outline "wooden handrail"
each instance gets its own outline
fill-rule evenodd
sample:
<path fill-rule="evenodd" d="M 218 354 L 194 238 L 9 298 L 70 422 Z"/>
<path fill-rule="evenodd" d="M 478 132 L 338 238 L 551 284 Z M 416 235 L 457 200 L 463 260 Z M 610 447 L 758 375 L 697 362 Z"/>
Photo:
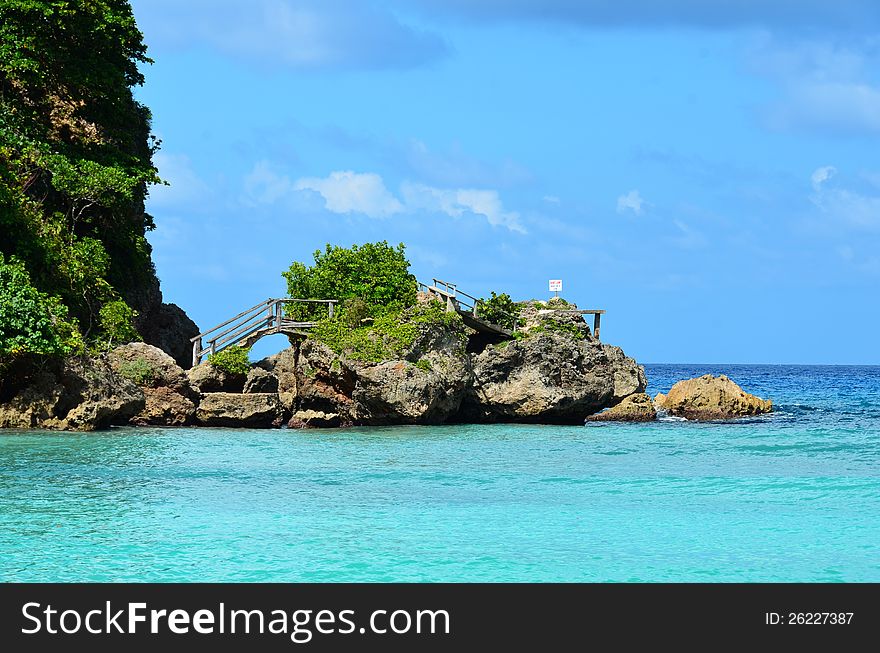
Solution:
<path fill-rule="evenodd" d="M 206 353 L 214 354 L 223 349 L 257 334 L 257 338 L 273 333 L 281 333 L 285 330 L 313 328 L 315 322 L 298 322 L 286 319 L 281 309 L 284 304 L 293 303 L 305 303 L 326 304 L 329 317 L 333 318 L 335 306 L 340 300 L 332 299 L 271 298 L 252 307 L 190 339 L 193 344 L 193 366 L 198 365 Z"/>

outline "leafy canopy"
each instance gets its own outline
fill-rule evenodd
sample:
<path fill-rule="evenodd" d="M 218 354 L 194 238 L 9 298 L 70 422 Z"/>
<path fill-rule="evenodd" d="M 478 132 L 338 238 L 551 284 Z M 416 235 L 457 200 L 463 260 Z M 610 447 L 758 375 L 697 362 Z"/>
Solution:
<path fill-rule="evenodd" d="M 405 255 L 405 247 L 402 243 L 394 247 L 384 241 L 353 246 L 349 248 L 327 245 L 324 251 L 318 250 L 313 254 L 314 264 L 310 265 L 294 261 L 288 271 L 282 273 L 287 283 L 289 296 L 293 298 L 351 300 L 358 298 L 366 304 L 366 311 L 358 302 L 350 302 L 351 309 L 375 317 L 413 305 L 415 301 L 417 288 L 415 277 L 409 272 L 410 264 Z M 290 312 L 302 317 L 319 318 L 321 309 L 303 305 L 291 307 Z"/>
<path fill-rule="evenodd" d="M 478 302 L 478 315 L 485 320 L 498 325 L 513 329 L 516 321 L 521 311 L 521 306 L 513 301 L 510 296 L 506 293 L 497 294 L 493 291 L 488 299 L 480 299 Z"/>
<path fill-rule="evenodd" d="M 74 353 L 82 349 L 83 344 L 75 321 L 68 318 L 67 309 L 58 299 L 41 292 L 32 285 L 29 275 L 22 263 L 14 259 L 7 261 L 0 252 L 0 365 L 15 357 L 28 354 L 49 355 Z"/>
<path fill-rule="evenodd" d="M 139 66 L 150 62 L 128 0 L 1 0 L 0 5 L 0 252 L 23 263 L 33 288 L 63 303 L 76 321 L 55 321 L 56 326 L 79 323 L 82 333 L 100 341 L 120 337 L 104 331 L 118 322 L 107 318 L 103 306 L 116 305 L 108 311 L 119 313 L 117 302 L 145 297 L 144 289 L 155 281 L 146 234 L 154 225 L 142 206 L 149 184 L 160 182 L 151 159 L 159 144 L 150 135 L 150 111 L 134 99 L 131 88 L 144 82 Z M 0 323 L 0 329 L 14 331 L 12 323 Z"/>

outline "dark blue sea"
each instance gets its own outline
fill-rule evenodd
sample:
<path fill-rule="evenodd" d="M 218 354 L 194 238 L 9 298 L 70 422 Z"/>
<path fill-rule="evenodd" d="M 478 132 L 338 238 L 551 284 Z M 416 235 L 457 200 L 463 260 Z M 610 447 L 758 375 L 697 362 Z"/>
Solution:
<path fill-rule="evenodd" d="M 94 434 L 0 432 L 0 579 L 11 581 L 880 581 L 880 367 L 649 365 L 650 392 L 667 391 L 674 381 L 710 372 L 727 374 L 750 392 L 773 399 L 777 409 L 772 415 L 726 423 L 692 423 L 672 418 L 649 424 L 601 424 L 571 427 L 514 425 L 366 428 L 321 431 L 121 428 Z"/>

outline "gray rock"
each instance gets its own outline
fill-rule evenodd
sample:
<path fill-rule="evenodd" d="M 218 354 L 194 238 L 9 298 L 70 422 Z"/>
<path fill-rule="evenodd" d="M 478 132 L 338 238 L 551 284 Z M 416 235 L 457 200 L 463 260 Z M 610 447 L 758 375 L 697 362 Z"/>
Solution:
<path fill-rule="evenodd" d="M 192 364 L 192 344 L 190 340 L 200 332 L 198 327 L 181 308 L 174 304 L 164 303 L 159 303 L 152 306 L 150 310 L 140 316 L 136 325 L 145 342 L 154 345 L 169 354 L 181 368 L 186 369 L 190 368 Z"/>
<path fill-rule="evenodd" d="M 637 393 L 624 398 L 619 404 L 600 412 L 585 418 L 589 422 L 615 421 L 632 422 L 644 422 L 656 420 L 656 412 L 650 397 L 644 393 Z"/>
<path fill-rule="evenodd" d="M 194 401 L 168 387 L 160 387 L 156 388 L 146 387 L 142 389 L 145 399 L 145 407 L 131 419 L 131 423 L 138 425 L 183 426 L 193 424 L 195 420 L 196 406 Z"/>
<path fill-rule="evenodd" d="M 255 364 L 255 367 L 265 370 L 275 376 L 278 380 L 278 391 L 282 393 L 296 393 L 297 389 L 296 380 L 296 365 L 298 354 L 298 347 L 290 347 L 272 356 L 263 359 Z"/>
<path fill-rule="evenodd" d="M 169 387 L 183 394 L 190 394 L 191 390 L 186 373 L 175 361 L 172 357 L 158 347 L 141 342 L 136 342 L 117 347 L 108 354 L 108 361 L 115 372 L 122 375 L 143 387 Z"/>
<path fill-rule="evenodd" d="M 321 343 L 311 340 L 303 341 L 296 359 L 297 410 L 311 410 L 339 415 L 342 424 L 429 424 L 446 422 L 457 414 L 471 381 L 470 361 L 466 353 L 462 326 L 422 325 L 422 331 L 410 349 L 402 354 L 401 358 L 376 364 L 359 362 L 337 354 Z"/>
<path fill-rule="evenodd" d="M 245 427 L 260 428 L 279 427 L 284 421 L 284 413 L 278 395 L 273 393 L 255 394 L 248 394 L 215 392 L 203 396 L 196 412 L 196 418 L 199 423 L 206 426 Z"/>
<path fill-rule="evenodd" d="M 462 416 L 468 421 L 514 421 L 579 424 L 589 415 L 620 402 L 621 394 L 645 391 L 644 374 L 634 360 L 623 355 L 620 349 L 589 339 L 577 339 L 557 333 L 544 332 L 524 339 L 490 347 L 473 357 L 474 382 L 462 408 Z"/>
<path fill-rule="evenodd" d="M 199 365 L 188 370 L 187 374 L 189 382 L 192 388 L 201 393 L 226 392 L 243 392 L 246 375 L 230 374 L 220 368 L 215 366 L 208 362 L 204 362 Z"/>
<path fill-rule="evenodd" d="M 144 394 L 135 384 L 117 374 L 105 360 L 82 357 L 74 357 L 36 369 L 17 371 L 22 375 L 17 380 L 17 388 L 12 397 L 0 405 L 0 428 L 38 428 L 83 431 L 91 431 L 126 422 L 145 407 Z"/>
<path fill-rule="evenodd" d="M 143 410 L 131 420 L 133 424 L 144 425 L 179 426 L 193 424 L 199 394 L 190 385 L 186 372 L 167 354 L 157 347 L 144 343 L 131 343 L 116 348 L 108 354 L 108 360 L 116 373 L 134 382 L 141 388 L 146 402 Z"/>
<path fill-rule="evenodd" d="M 247 376 L 243 389 L 244 393 L 277 393 L 279 390 L 279 382 L 277 377 L 273 374 L 260 367 L 255 367 L 250 370 Z"/>
<path fill-rule="evenodd" d="M 341 419 L 339 415 L 335 413 L 327 413 L 319 411 L 306 410 L 294 412 L 288 424 L 290 428 L 327 428 L 338 427 L 341 423 Z"/>

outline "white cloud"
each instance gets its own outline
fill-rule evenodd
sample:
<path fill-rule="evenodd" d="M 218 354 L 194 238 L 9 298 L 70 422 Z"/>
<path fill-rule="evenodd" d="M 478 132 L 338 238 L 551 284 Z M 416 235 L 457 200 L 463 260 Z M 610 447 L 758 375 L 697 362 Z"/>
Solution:
<path fill-rule="evenodd" d="M 878 62 L 870 47 L 858 49 L 859 44 L 841 46 L 823 42 L 811 41 L 780 45 L 765 35 L 760 43 L 752 49 L 749 57 L 752 70 L 757 74 L 773 79 L 779 86 L 781 93 L 778 100 L 764 107 L 763 117 L 767 126 L 774 129 L 791 129 L 795 128 L 818 129 L 844 133 L 880 133 L 880 91 L 874 72 Z"/>
<path fill-rule="evenodd" d="M 309 197 L 322 201 L 326 210 L 338 214 L 360 213 L 372 218 L 385 218 L 395 215 L 422 212 L 443 213 L 451 217 L 459 218 L 468 214 L 485 218 L 490 225 L 521 233 L 526 233 L 518 212 L 506 210 L 498 191 L 490 189 L 460 188 L 443 188 L 407 181 L 402 182 L 399 197 L 390 191 L 379 174 L 348 171 L 333 171 L 326 177 L 302 177 L 292 181 L 288 176 L 278 173 L 267 161 L 259 161 L 244 179 L 245 196 L 243 200 L 247 205 L 269 204 L 285 201 L 298 209 L 307 205 Z"/>
<path fill-rule="evenodd" d="M 617 199 L 617 211 L 619 214 L 623 214 L 628 211 L 632 211 L 635 215 L 641 215 L 643 212 L 643 206 L 647 204 L 640 194 L 638 190 L 630 190 L 627 194 L 619 196 Z"/>
<path fill-rule="evenodd" d="M 458 218 L 467 213 L 484 216 L 491 225 L 504 227 L 520 233 L 527 233 L 521 222 L 519 213 L 512 211 L 505 211 L 498 192 L 494 190 L 474 189 L 442 189 L 417 183 L 405 182 L 401 188 L 406 205 L 410 208 L 444 213 L 452 217 Z"/>
<path fill-rule="evenodd" d="M 257 163 L 252 171 L 245 177 L 244 184 L 248 198 L 253 202 L 267 204 L 274 203 L 286 195 L 293 189 L 293 185 L 289 177 L 276 173 L 268 162 L 264 160 Z"/>
<path fill-rule="evenodd" d="M 374 173 L 357 173 L 350 171 L 333 171 L 327 178 L 307 177 L 298 179 L 292 187 L 296 191 L 309 190 L 319 193 L 324 199 L 327 210 L 336 213 L 362 213 L 370 217 L 383 218 L 402 212 L 404 208 L 400 201 L 389 192 L 380 176 Z"/>
<path fill-rule="evenodd" d="M 821 190 L 822 185 L 837 173 L 837 169 L 832 166 L 823 166 L 814 171 L 811 176 L 811 182 L 813 189 L 817 192 Z"/>
<path fill-rule="evenodd" d="M 543 197 L 543 201 L 550 204 L 560 204 L 561 202 L 560 198 L 558 196 L 550 195 L 546 195 Z"/>
<path fill-rule="evenodd" d="M 207 46 L 233 57 L 260 64 L 261 69 L 280 67 L 311 70 L 343 69 L 411 68 L 446 56 L 450 49 L 440 34 L 401 22 L 395 11 L 370 3 L 341 0 L 250 0 L 135 0 L 134 7 L 138 22 L 153 49 L 178 49 Z"/>
<path fill-rule="evenodd" d="M 208 187 L 195 171 L 188 155 L 159 152 L 153 158 L 160 176 L 171 185 L 155 185 L 150 188 L 149 197 L 149 203 L 151 207 L 175 207 L 194 204 L 204 199 L 208 191 Z"/>
<path fill-rule="evenodd" d="M 815 171 L 811 177 L 812 185 L 814 192 L 810 199 L 826 217 L 834 222 L 837 227 L 848 226 L 861 230 L 874 231 L 880 230 L 880 196 L 866 194 L 837 185 L 830 187 L 826 183 L 837 171 L 833 167 L 827 166 Z"/>

